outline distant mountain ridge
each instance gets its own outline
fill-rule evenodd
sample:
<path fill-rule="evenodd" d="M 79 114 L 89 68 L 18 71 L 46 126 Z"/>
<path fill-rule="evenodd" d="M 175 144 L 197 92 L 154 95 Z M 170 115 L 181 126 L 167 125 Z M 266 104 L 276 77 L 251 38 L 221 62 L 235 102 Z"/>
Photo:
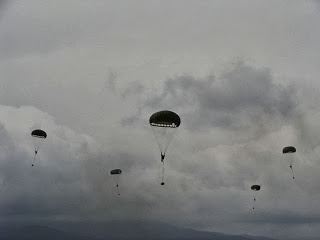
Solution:
<path fill-rule="evenodd" d="M 163 223 L 159 223 L 125 222 L 90 223 L 80 222 L 82 223 L 63 223 L 53 224 L 49 227 L 36 225 L 30 226 L 26 225 L 20 226 L 0 226 L 0 239 L 3 240 L 80 240 L 140 240 L 144 239 L 161 240 L 275 240 L 266 237 L 243 235 L 230 235 L 213 232 L 200 231 L 184 228 L 177 227 Z"/>

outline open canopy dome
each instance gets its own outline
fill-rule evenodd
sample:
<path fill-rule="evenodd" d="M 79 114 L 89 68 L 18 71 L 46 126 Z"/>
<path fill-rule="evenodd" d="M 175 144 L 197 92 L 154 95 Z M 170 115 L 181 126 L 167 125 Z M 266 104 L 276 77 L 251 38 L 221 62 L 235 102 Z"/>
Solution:
<path fill-rule="evenodd" d="M 251 188 L 251 190 L 255 191 L 259 191 L 261 187 L 259 186 L 261 185 L 252 185 Z"/>
<path fill-rule="evenodd" d="M 171 111 L 165 110 L 164 111 L 160 111 L 155 113 L 150 117 L 149 122 L 151 126 L 164 127 L 168 127 L 175 128 L 180 126 L 181 121 L 179 116 L 175 113 Z"/>
<path fill-rule="evenodd" d="M 284 148 L 283 147 L 283 151 L 284 155 L 286 153 L 295 153 L 296 152 L 296 148 L 292 146 L 288 146 Z"/>
<path fill-rule="evenodd" d="M 112 175 L 121 174 L 122 172 L 122 170 L 120 169 L 114 169 L 110 171 L 111 176 Z"/>
<path fill-rule="evenodd" d="M 46 132 L 40 129 L 35 129 L 37 130 L 33 130 L 31 134 L 33 137 L 44 138 L 48 137 L 47 136 Z"/>

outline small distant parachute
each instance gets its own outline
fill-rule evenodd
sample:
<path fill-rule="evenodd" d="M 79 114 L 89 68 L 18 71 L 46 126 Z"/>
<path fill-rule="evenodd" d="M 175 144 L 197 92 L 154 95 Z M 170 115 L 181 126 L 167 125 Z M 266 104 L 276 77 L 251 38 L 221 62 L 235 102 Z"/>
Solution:
<path fill-rule="evenodd" d="M 260 191 L 261 187 L 260 185 L 252 185 L 251 188 L 251 190 L 256 191 Z"/>
<path fill-rule="evenodd" d="M 112 176 L 116 184 L 118 195 L 120 195 L 119 189 L 119 185 L 120 175 L 122 174 L 122 170 L 120 169 L 114 169 L 110 171 L 110 173 Z"/>
<path fill-rule="evenodd" d="M 34 146 L 35 150 L 34 149 L 35 153 L 34 158 L 32 162 L 32 166 L 34 166 L 34 162 L 38 153 L 38 151 L 43 142 L 43 140 L 47 138 L 47 133 L 44 131 L 40 129 L 36 129 L 31 132 L 31 136 L 33 137 Z"/>
<path fill-rule="evenodd" d="M 286 146 L 288 147 L 284 147 L 282 152 L 283 152 L 284 155 L 288 161 L 290 165 L 289 164 L 292 174 L 294 180 L 295 178 L 295 177 L 293 169 L 293 165 L 295 157 L 296 156 L 294 156 L 296 152 L 296 148 L 292 146 Z"/>
<path fill-rule="evenodd" d="M 251 187 L 251 191 L 252 189 L 255 193 L 254 194 L 254 202 L 255 204 L 256 199 L 256 195 L 259 190 L 260 192 L 261 186 L 259 185 L 252 185 Z M 253 203 L 253 209 L 255 209 L 255 207 Z"/>
<path fill-rule="evenodd" d="M 160 150 L 161 158 L 161 162 L 163 163 L 162 172 L 162 180 L 161 185 L 164 185 L 164 160 L 167 149 L 175 134 L 178 127 L 180 126 L 181 122 L 180 117 L 175 113 L 171 111 L 165 110 L 154 113 L 151 117 L 150 116 L 149 122 Z"/>

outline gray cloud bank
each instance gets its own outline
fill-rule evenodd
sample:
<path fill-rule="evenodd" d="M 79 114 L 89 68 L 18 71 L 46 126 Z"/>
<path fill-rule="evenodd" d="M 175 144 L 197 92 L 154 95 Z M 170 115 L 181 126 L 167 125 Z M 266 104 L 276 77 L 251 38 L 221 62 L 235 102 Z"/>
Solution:
<path fill-rule="evenodd" d="M 232 69 L 224 74 L 218 80 L 214 76 L 210 76 L 204 79 L 199 79 L 189 76 L 182 76 L 172 79 L 166 81 L 161 94 L 156 94 L 146 105 L 151 108 L 158 109 L 165 107 L 169 107 L 179 110 L 184 114 L 184 123 L 191 129 L 197 129 L 202 126 L 205 127 L 220 127 L 233 130 L 238 129 L 247 129 L 259 124 L 263 119 L 268 118 L 266 122 L 260 127 L 266 127 L 266 125 L 273 125 L 272 121 L 278 120 L 277 118 L 284 120 L 289 119 L 294 113 L 296 105 L 296 89 L 290 86 L 285 87 L 272 81 L 272 76 L 270 70 L 266 69 L 257 69 L 238 61 Z"/>
<path fill-rule="evenodd" d="M 168 79 L 160 90 L 153 93 L 147 92 L 145 88 L 129 93 L 139 107 L 138 113 L 131 116 L 136 121 L 130 121 L 122 127 L 125 134 L 112 133 L 118 143 L 123 145 L 108 146 L 85 134 L 78 133 L 68 127 L 57 124 L 52 116 L 33 107 L 24 106 L 20 108 L 1 105 L 1 177 L 3 197 L 0 202 L 2 220 L 53 219 L 69 220 L 80 219 L 126 220 L 130 219 L 147 221 L 160 220 L 201 229 L 207 229 L 211 226 L 215 230 L 225 232 L 230 230 L 224 223 L 232 224 L 232 233 L 241 233 L 249 227 L 252 234 L 269 235 L 270 228 L 278 236 L 293 229 L 295 225 L 318 224 L 318 209 L 316 204 L 319 194 L 316 187 L 320 180 L 317 173 L 320 168 L 315 164 L 317 157 L 317 142 L 310 147 L 305 141 L 310 134 L 305 119 L 312 120 L 315 106 L 306 101 L 301 101 L 301 92 L 298 86 L 275 84 L 269 69 L 255 68 L 240 61 L 219 77 L 210 76 L 198 79 L 190 76 L 180 76 Z M 156 144 L 147 125 L 148 113 L 161 109 L 171 109 L 182 115 L 182 126 L 170 147 L 167 158 L 167 177 L 168 184 L 164 189 L 159 186 L 160 167 Z M 30 167 L 32 156 L 32 144 L 30 133 L 33 128 L 43 128 L 47 130 L 48 136 L 34 168 Z M 281 153 L 282 147 L 290 143 L 298 148 L 296 165 L 297 182 L 292 182 L 289 169 Z M 121 197 L 117 196 L 109 170 L 118 167 L 124 170 L 120 185 Z M 259 216 L 251 214 L 252 194 L 249 189 L 255 183 L 262 184 L 262 189 L 258 196 L 257 209 Z M 130 91 L 128 89 L 112 89 L 125 100 L 123 93 Z M 259 228 L 267 223 L 270 227 L 264 231 Z M 279 231 L 276 224 L 288 226 Z M 136 93 L 139 97 L 134 99 Z"/>

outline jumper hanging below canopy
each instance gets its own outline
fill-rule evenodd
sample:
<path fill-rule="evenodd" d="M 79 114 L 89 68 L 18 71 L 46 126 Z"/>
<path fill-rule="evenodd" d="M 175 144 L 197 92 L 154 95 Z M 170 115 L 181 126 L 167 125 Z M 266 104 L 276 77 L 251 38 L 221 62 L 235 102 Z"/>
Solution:
<path fill-rule="evenodd" d="M 122 174 L 122 170 L 120 169 L 114 169 L 110 171 L 110 173 L 112 176 L 114 180 L 114 181 L 116 184 L 118 195 L 120 195 L 119 188 L 120 175 Z"/>
<path fill-rule="evenodd" d="M 153 132 L 156 140 L 158 144 L 161 156 L 161 161 L 163 165 L 162 168 L 162 180 L 161 185 L 164 185 L 164 160 L 167 149 L 175 134 L 177 129 L 180 125 L 181 121 L 179 116 L 175 113 L 171 111 L 165 110 L 164 111 L 160 111 L 155 113 L 150 117 L 149 122 Z"/>
<path fill-rule="evenodd" d="M 34 166 L 34 162 L 35 160 L 41 145 L 42 145 L 43 141 L 43 140 L 47 138 L 47 133 L 44 131 L 40 129 L 36 129 L 31 132 L 31 136 L 33 137 L 34 147 L 34 152 L 35 154 L 32 162 L 32 166 Z"/>
<path fill-rule="evenodd" d="M 295 179 L 294 171 L 293 169 L 293 165 L 295 158 L 296 148 L 292 146 L 288 146 L 284 148 L 283 149 L 283 153 L 289 164 L 289 166 L 291 170 L 293 179 Z"/>
<path fill-rule="evenodd" d="M 252 185 L 251 188 L 252 191 L 253 189 L 254 193 L 254 200 L 253 209 L 255 209 L 256 195 L 259 190 L 260 192 L 261 186 L 259 185 Z"/>

